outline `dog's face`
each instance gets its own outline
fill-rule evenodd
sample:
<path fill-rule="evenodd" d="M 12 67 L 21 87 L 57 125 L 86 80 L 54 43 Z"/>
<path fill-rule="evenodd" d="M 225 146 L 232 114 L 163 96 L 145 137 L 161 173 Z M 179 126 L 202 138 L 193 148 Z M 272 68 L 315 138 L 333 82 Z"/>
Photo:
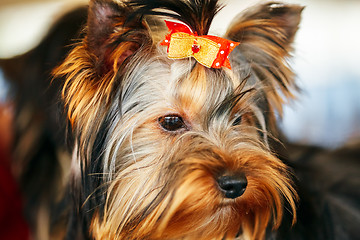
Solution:
<path fill-rule="evenodd" d="M 296 194 L 291 185 L 287 167 L 272 153 L 268 144 L 268 129 L 274 120 L 274 110 L 281 112 L 282 101 L 293 96 L 290 91 L 294 87 L 293 76 L 285 61 L 289 54 L 290 46 L 297 28 L 302 8 L 294 5 L 266 4 L 249 11 L 236 20 L 229 29 L 225 37 L 241 43 L 230 55 L 232 69 L 215 69 L 204 67 L 193 59 L 172 60 L 168 58 L 166 48 L 158 44 L 168 31 L 158 15 L 172 16 L 186 23 L 200 35 L 206 35 L 211 21 L 218 9 L 216 1 L 129 1 L 125 4 L 98 0 L 90 3 L 87 34 L 83 40 L 56 71 L 57 75 L 67 75 L 63 92 L 68 114 L 76 136 L 76 144 L 73 162 L 74 185 L 81 190 L 80 204 L 84 204 L 83 217 L 88 219 L 91 235 L 96 239 L 231 239 L 237 236 L 252 239 L 262 239 L 269 221 L 277 228 L 281 221 L 284 201 L 288 201 L 294 214 Z"/>

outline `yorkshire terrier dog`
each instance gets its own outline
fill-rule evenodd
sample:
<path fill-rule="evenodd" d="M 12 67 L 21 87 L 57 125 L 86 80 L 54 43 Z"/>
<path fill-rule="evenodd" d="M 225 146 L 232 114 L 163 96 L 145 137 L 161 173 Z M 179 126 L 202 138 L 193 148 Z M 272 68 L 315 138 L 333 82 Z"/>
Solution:
<path fill-rule="evenodd" d="M 268 3 L 246 12 L 234 21 L 223 38 L 207 35 L 214 16 L 221 8 L 217 0 L 133 0 L 121 2 L 96 0 L 90 2 L 85 38 L 78 43 L 59 67 L 54 70 L 55 77 L 65 77 L 62 94 L 75 139 L 71 169 L 72 189 L 76 203 L 77 221 L 85 231 L 83 235 L 98 239 L 235 239 L 263 239 L 268 225 L 278 228 L 282 220 L 284 201 L 288 202 L 295 221 L 296 217 L 295 202 L 297 198 L 287 166 L 274 155 L 268 143 L 269 129 L 274 122 L 276 112 L 280 113 L 284 101 L 294 95 L 290 91 L 296 88 L 291 71 L 286 62 L 299 23 L 302 7 L 277 3 Z"/>
<path fill-rule="evenodd" d="M 279 229 L 284 214 L 290 215 L 290 223 L 296 223 L 296 204 L 298 196 L 294 187 L 290 168 L 276 154 L 271 144 L 276 138 L 276 119 L 282 114 L 282 105 L 293 98 L 298 88 L 294 81 L 294 75 L 287 61 L 291 55 L 293 40 L 298 27 L 303 6 L 273 2 L 255 6 L 240 14 L 232 23 L 224 36 L 213 36 L 208 34 L 211 22 L 222 6 L 217 0 L 128 0 L 124 1 L 90 0 L 87 22 L 80 39 L 73 47 L 61 64 L 54 69 L 52 84 L 63 84 L 61 92 L 65 111 L 69 122 L 68 134 L 73 143 L 70 172 L 63 198 L 48 205 L 59 212 L 64 211 L 66 229 L 61 236 L 70 239 L 265 239 L 268 231 Z"/>

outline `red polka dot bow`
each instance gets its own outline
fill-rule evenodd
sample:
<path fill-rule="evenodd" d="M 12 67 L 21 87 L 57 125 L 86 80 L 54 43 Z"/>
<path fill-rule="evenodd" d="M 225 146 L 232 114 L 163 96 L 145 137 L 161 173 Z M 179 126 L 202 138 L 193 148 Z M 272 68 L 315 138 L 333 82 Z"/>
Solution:
<path fill-rule="evenodd" d="M 169 21 L 165 21 L 170 33 L 166 35 L 165 39 L 160 44 L 168 47 L 167 49 L 168 53 L 168 57 L 172 59 L 180 59 L 184 58 L 193 57 L 201 64 L 209 68 L 217 68 L 226 67 L 231 69 L 229 58 L 228 56 L 233 49 L 241 43 L 231 41 L 226 39 L 215 36 L 207 35 L 198 36 L 195 32 L 194 34 L 189 27 L 181 23 Z"/>

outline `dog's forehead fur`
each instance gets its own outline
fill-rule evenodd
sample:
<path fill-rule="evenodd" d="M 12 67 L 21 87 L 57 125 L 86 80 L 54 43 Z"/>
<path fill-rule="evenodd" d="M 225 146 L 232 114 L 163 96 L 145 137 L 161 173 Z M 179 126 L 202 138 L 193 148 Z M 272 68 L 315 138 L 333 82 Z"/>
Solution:
<path fill-rule="evenodd" d="M 176 60 L 176 61 L 167 58 L 165 47 L 160 47 L 156 50 L 157 54 L 146 57 L 142 55 L 138 58 L 135 56 L 134 60 L 129 64 L 133 67 L 128 70 L 124 78 L 122 102 L 124 113 L 128 112 L 130 108 L 135 106 L 150 111 L 157 111 L 163 115 L 167 112 L 176 112 L 187 117 L 199 120 L 210 114 L 218 106 L 235 93 L 235 89 L 240 85 L 240 79 L 229 70 L 208 69 L 200 65 L 193 59 Z"/>

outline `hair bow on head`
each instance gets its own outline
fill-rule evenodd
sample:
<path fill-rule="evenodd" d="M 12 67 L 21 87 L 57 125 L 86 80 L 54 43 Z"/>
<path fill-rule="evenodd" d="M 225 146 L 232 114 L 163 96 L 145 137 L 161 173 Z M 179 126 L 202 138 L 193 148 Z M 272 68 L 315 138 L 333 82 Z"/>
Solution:
<path fill-rule="evenodd" d="M 215 36 L 207 35 L 198 36 L 195 32 L 194 34 L 189 27 L 181 23 L 169 21 L 165 21 L 167 26 L 170 32 L 160 44 L 168 47 L 168 57 L 172 59 L 180 59 L 184 58 L 193 57 L 201 64 L 209 68 L 217 68 L 226 67 L 231 69 L 230 61 L 228 57 L 230 53 L 234 48 L 241 43 L 231 41 L 226 39 Z"/>

